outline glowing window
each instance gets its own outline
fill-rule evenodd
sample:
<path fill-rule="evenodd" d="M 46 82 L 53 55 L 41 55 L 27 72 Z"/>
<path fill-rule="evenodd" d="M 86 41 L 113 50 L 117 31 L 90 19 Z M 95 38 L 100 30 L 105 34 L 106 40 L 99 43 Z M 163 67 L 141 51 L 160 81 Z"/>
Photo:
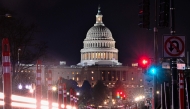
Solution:
<path fill-rule="evenodd" d="M 72 79 L 75 80 L 74 76 Z"/>
<path fill-rule="evenodd" d="M 98 16 L 98 21 L 100 21 L 101 20 Z"/>
<path fill-rule="evenodd" d="M 134 78 L 133 78 L 130 80 L 134 80 Z"/>
<path fill-rule="evenodd" d="M 94 77 L 91 77 L 92 80 L 94 80 Z"/>
<path fill-rule="evenodd" d="M 139 80 L 142 81 L 142 79 Z"/>
<path fill-rule="evenodd" d="M 93 71 L 90 73 L 95 73 Z"/>
<path fill-rule="evenodd" d="M 79 81 L 79 77 L 77 77 L 77 81 Z"/>

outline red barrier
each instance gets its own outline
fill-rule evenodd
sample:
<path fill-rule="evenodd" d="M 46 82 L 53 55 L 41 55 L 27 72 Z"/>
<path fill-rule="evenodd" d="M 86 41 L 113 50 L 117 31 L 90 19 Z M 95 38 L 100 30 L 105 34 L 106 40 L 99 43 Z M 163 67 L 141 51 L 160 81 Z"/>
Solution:
<path fill-rule="evenodd" d="M 73 90 L 73 106 L 76 107 L 76 99 L 77 99 L 76 95 L 76 91 Z"/>
<path fill-rule="evenodd" d="M 64 109 L 66 109 L 67 101 L 67 94 L 66 85 L 67 84 L 63 83 L 63 98 L 64 98 L 63 102 L 64 106 Z"/>
<path fill-rule="evenodd" d="M 50 69 L 48 72 L 48 99 L 49 105 L 49 109 L 52 109 L 52 71 Z"/>
<path fill-rule="evenodd" d="M 10 54 L 10 48 L 8 38 L 4 38 L 2 41 L 2 64 L 3 78 L 4 82 L 3 80 L 3 84 L 4 100 L 4 109 L 12 109 L 11 102 L 12 87 L 11 74 L 11 69 Z"/>
<path fill-rule="evenodd" d="M 41 93 L 42 89 L 41 82 L 41 61 L 39 60 L 37 60 L 37 66 L 36 79 L 36 109 L 41 109 Z"/>
<path fill-rule="evenodd" d="M 185 105 L 184 100 L 184 76 L 183 71 L 180 70 L 179 73 L 179 103 L 180 109 L 185 109 L 184 103 Z"/>
<path fill-rule="evenodd" d="M 61 105 L 63 101 L 63 90 L 62 81 L 62 77 L 59 78 L 58 91 L 58 109 L 61 109 Z"/>
<path fill-rule="evenodd" d="M 74 89 L 70 88 L 70 106 L 73 107 L 73 90 Z"/>

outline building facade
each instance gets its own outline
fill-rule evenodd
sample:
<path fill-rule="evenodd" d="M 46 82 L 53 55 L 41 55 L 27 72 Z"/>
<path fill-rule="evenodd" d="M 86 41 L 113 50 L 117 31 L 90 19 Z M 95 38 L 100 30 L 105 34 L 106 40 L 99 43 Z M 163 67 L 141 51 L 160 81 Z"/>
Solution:
<path fill-rule="evenodd" d="M 139 68 L 137 64 L 132 64 L 132 66 L 123 66 L 122 63 L 118 62 L 118 49 L 115 48 L 115 43 L 117 42 L 113 39 L 111 31 L 103 24 L 103 16 L 101 13 L 100 8 L 99 6 L 98 11 L 98 12 L 96 16 L 96 22 L 93 27 L 90 28 L 87 33 L 86 37 L 83 42 L 83 47 L 80 52 L 81 52 L 81 60 L 77 65 L 67 66 L 66 65 L 52 66 L 50 67 L 45 71 L 47 75 L 48 70 L 52 70 L 53 75 L 52 79 L 55 84 L 59 77 L 63 77 L 65 79 L 70 79 L 75 80 L 78 84 L 79 87 L 82 86 L 84 80 L 88 80 L 92 87 L 95 85 L 98 80 L 102 80 L 103 81 L 105 86 L 112 88 L 115 86 L 116 81 L 122 81 L 123 84 L 126 89 L 126 93 L 131 96 L 130 99 L 133 100 L 135 96 L 143 94 L 144 75 L 141 68 Z M 44 79 L 45 81 L 47 77 L 45 75 Z"/>

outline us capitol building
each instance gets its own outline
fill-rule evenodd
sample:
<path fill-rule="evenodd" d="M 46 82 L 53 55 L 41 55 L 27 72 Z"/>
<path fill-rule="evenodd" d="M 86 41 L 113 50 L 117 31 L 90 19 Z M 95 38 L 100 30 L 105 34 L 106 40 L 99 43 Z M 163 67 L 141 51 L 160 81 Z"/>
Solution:
<path fill-rule="evenodd" d="M 118 49 L 114 47 L 116 42 L 114 39 L 110 30 L 104 25 L 103 20 L 103 16 L 101 13 L 100 7 L 99 6 L 98 11 L 98 12 L 96 16 L 96 22 L 88 31 L 86 37 L 83 42 L 83 47 L 80 52 L 81 52 L 81 61 L 77 65 L 67 66 L 66 67 L 66 62 L 62 61 L 62 63 L 58 66 L 53 66 L 48 69 L 45 69 L 46 74 L 44 76 L 44 82 L 46 79 L 48 70 L 52 70 L 53 76 L 52 81 L 57 81 L 59 77 L 63 77 L 65 79 L 70 79 L 75 80 L 78 84 L 79 87 L 81 87 L 83 83 L 84 80 L 88 80 L 92 87 L 95 85 L 97 80 L 102 80 L 107 87 L 112 88 L 113 88 L 117 80 L 119 80 L 123 82 L 124 87 L 125 87 L 132 90 L 127 90 L 130 95 L 131 92 L 131 96 L 134 92 L 133 89 L 139 88 L 143 88 L 143 82 L 144 82 L 142 70 L 143 69 L 139 68 L 137 64 L 132 64 L 132 66 L 123 66 L 122 63 L 118 62 Z"/>

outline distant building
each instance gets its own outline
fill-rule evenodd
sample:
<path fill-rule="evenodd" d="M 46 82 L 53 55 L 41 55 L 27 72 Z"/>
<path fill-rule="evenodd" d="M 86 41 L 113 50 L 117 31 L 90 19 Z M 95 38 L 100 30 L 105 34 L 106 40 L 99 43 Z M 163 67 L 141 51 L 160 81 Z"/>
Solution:
<path fill-rule="evenodd" d="M 132 63 L 132 66 L 123 66 L 122 63 L 118 62 L 118 49 L 115 48 L 115 43 L 116 43 L 113 38 L 112 35 L 111 31 L 104 25 L 102 19 L 103 15 L 101 13 L 100 8 L 99 6 L 98 11 L 98 12 L 96 16 L 96 22 L 93 27 L 90 28 L 87 33 L 86 37 L 83 42 L 84 46 L 81 50 L 81 60 L 77 65 L 67 66 L 65 61 L 60 61 L 60 65 L 56 66 L 52 65 L 47 67 L 43 64 L 42 77 L 42 83 L 43 83 L 47 84 L 48 72 L 48 70 L 51 70 L 53 74 L 52 77 L 53 84 L 57 84 L 56 83 L 59 77 L 63 77 L 65 79 L 70 79 L 75 80 L 78 84 L 79 87 L 82 86 L 84 80 L 88 80 L 92 87 L 96 84 L 97 80 L 102 80 L 107 87 L 112 88 L 114 87 L 117 80 L 122 81 L 124 86 L 126 89 L 126 93 L 131 96 L 130 100 L 133 100 L 133 97 L 138 95 L 143 94 L 143 90 L 144 75 L 141 68 L 139 68 L 137 63 Z M 30 68 L 35 73 L 36 66 L 34 66 Z"/>
<path fill-rule="evenodd" d="M 52 70 L 53 74 L 53 81 L 54 83 L 59 79 L 57 78 L 62 77 L 65 79 L 70 79 L 75 80 L 78 84 L 79 87 L 82 86 L 84 80 L 88 80 L 92 87 L 96 84 L 97 80 L 102 80 L 107 87 L 112 88 L 114 87 L 117 80 L 118 80 L 122 81 L 124 86 L 127 90 L 126 90 L 129 95 L 133 97 L 138 95 L 143 94 L 143 90 L 144 75 L 141 68 L 139 68 L 137 63 L 132 63 L 132 66 L 123 66 L 122 63 L 118 62 L 118 49 L 115 48 L 115 43 L 116 43 L 113 38 L 112 35 L 111 31 L 104 25 L 102 19 L 103 15 L 101 13 L 100 8 L 99 6 L 98 11 L 98 12 L 96 16 L 96 22 L 93 27 L 90 28 L 87 33 L 86 37 L 83 42 L 83 49 L 81 49 L 81 60 L 77 65 L 67 66 L 66 67 L 66 62 L 61 62 L 63 63 L 58 66 L 53 66 L 48 68 L 48 70 Z M 141 90 L 137 90 L 135 89 L 140 88 Z M 132 101 L 134 99 L 131 97 Z"/>

